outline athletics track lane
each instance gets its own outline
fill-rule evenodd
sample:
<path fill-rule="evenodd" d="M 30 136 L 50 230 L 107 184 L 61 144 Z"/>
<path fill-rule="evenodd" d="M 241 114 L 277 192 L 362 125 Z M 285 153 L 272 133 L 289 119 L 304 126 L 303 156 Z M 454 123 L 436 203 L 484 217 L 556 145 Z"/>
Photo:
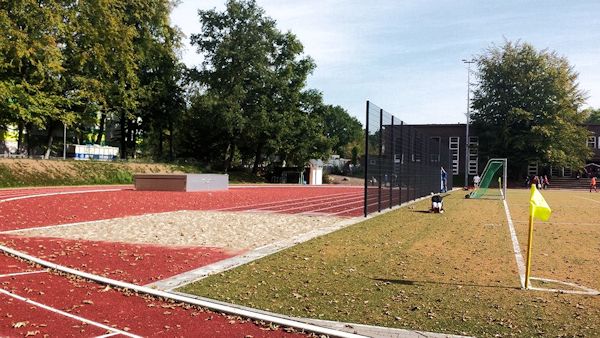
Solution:
<path fill-rule="evenodd" d="M 305 335 L 277 330 L 268 330 L 252 322 L 243 319 L 216 313 L 191 306 L 163 301 L 149 296 L 138 295 L 132 292 L 115 290 L 96 283 L 70 277 L 60 276 L 50 272 L 40 272 L 34 274 L 0 277 L 1 292 L 0 297 L 0 336 L 26 336 L 28 332 L 42 337 L 46 334 L 63 337 L 92 337 L 116 332 L 96 326 L 97 324 L 107 326 L 121 331 L 120 337 L 127 334 L 151 337 L 245 337 L 249 335 L 253 337 L 297 337 Z M 5 265 L 22 265 L 17 259 L 0 254 L 0 261 Z M 16 296 L 25 297 L 30 300 L 50 307 L 53 311 L 31 304 L 26 303 Z M 93 322 L 88 324 L 66 316 L 58 310 Z M 28 267 L 21 267 L 25 270 L 32 270 Z"/>
<path fill-rule="evenodd" d="M 4 245 L 39 258 L 71 268 L 114 279 L 140 285 L 144 285 L 238 255 L 243 252 L 233 252 L 218 248 L 204 247 L 181 247 L 96 241 L 64 239 L 41 237 L 24 237 L 4 235 L 0 235 L 0 243 Z"/>
<path fill-rule="evenodd" d="M 168 303 L 150 304 L 149 308 L 170 309 L 162 312 L 145 313 L 146 308 L 138 304 L 130 304 L 123 299 L 142 299 L 147 303 L 152 297 L 138 297 L 111 290 L 106 290 L 99 284 L 59 276 L 46 272 L 14 276 L 7 276 L 8 280 L 0 280 L 3 290 L 8 289 L 19 296 L 11 297 L 2 293 L 3 306 L 0 312 L 14 313 L 29 320 L 0 320 L 0 330 L 11 336 L 20 331 L 23 335 L 48 332 L 62 336 L 93 336 L 116 332 L 96 327 L 25 303 L 14 297 L 23 296 L 60 310 L 66 310 L 91 321 L 114 325 L 125 333 L 129 332 L 146 336 L 166 336 L 183 335 L 199 337 L 206 336 L 270 336 L 287 336 L 286 331 L 267 331 L 251 323 L 246 323 L 218 314 L 196 310 L 192 312 L 193 324 L 185 322 L 185 315 L 172 312 Z M 188 258 L 180 255 L 170 262 L 166 260 L 158 264 L 153 260 L 159 257 L 169 257 L 167 248 L 155 247 L 156 253 L 148 253 L 149 246 L 134 245 L 134 250 L 123 243 L 109 243 L 42 238 L 25 238 L 3 235 L 0 240 L 10 246 L 60 264 L 126 281 L 142 284 L 172 275 L 189 268 L 189 265 L 208 264 L 210 260 L 219 260 L 228 254 L 213 248 L 204 254 L 203 262 L 194 261 L 199 252 L 190 252 Z M 70 221 L 72 215 L 65 215 L 65 209 L 78 210 L 75 215 L 84 215 L 81 219 L 91 218 L 90 220 L 108 218 L 102 213 L 105 200 L 94 197 L 123 193 L 130 195 L 136 191 L 119 191 L 102 193 L 46 196 L 30 199 L 22 199 L 0 204 L 1 228 L 14 226 L 15 220 L 28 228 L 33 224 L 39 226 L 56 224 L 51 216 L 58 213 Z M 298 198 L 308 203 L 311 199 L 319 205 L 324 205 L 322 195 L 330 195 L 324 199 L 334 199 L 342 194 L 336 189 L 312 190 L 279 189 L 279 194 L 267 194 L 263 191 L 251 194 L 244 190 L 237 202 L 245 205 L 247 210 L 257 203 L 256 195 L 259 201 L 268 201 Z M 204 202 L 212 200 L 213 193 L 196 194 Z M 19 271 L 28 271 L 32 268 L 19 269 L 19 264 L 3 264 Z M 161 193 L 158 200 L 169 200 L 173 193 Z M 146 204 L 136 212 L 147 213 Z M 77 209 L 69 208 L 76 201 L 80 202 Z M 187 263 L 173 270 L 175 263 Z M 218 201 L 208 206 L 224 206 Z M 41 217 L 30 217 L 37 212 L 41 212 Z M 48 193 L 42 189 L 31 193 Z M 204 321 L 196 317 L 204 313 Z M 177 320 L 173 321 L 171 315 L 176 315 Z M 29 205 L 19 210 L 23 203 Z M 175 193 L 179 199 L 183 193 Z M 30 213 L 22 214 L 27 208 Z M 199 328 L 193 325 L 200 323 Z M 203 207 L 195 209 L 207 210 Z"/>
<path fill-rule="evenodd" d="M 155 192 L 127 190 L 81 194 L 57 195 L 32 198 L 0 203 L 0 231 L 30 228 L 44 226 L 97 220 L 179 210 L 224 210 L 228 208 L 239 210 L 251 210 L 258 204 L 287 201 L 304 201 L 305 206 L 288 212 L 289 213 L 309 213 L 314 210 L 327 207 L 322 213 L 331 214 L 336 213 L 337 216 L 362 216 L 362 188 L 328 187 L 264 187 L 260 188 L 233 188 L 226 191 L 206 192 Z M 349 205 L 344 205 L 338 195 L 353 195 L 358 197 Z"/>

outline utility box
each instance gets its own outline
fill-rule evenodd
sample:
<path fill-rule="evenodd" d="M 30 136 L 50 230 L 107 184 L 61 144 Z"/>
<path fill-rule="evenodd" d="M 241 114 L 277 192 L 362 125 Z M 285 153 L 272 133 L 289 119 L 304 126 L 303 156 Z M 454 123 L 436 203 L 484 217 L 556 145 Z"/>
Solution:
<path fill-rule="evenodd" d="M 321 160 L 310 160 L 309 163 L 309 184 L 312 185 L 322 185 L 323 169 L 323 161 Z"/>

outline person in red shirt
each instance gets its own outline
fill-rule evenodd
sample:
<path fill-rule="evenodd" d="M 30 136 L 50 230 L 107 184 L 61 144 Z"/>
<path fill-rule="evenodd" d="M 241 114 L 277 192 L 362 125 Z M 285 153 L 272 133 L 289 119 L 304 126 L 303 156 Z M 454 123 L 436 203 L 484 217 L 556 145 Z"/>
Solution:
<path fill-rule="evenodd" d="M 596 182 L 597 184 L 596 177 L 594 176 L 592 176 L 590 183 L 590 191 L 591 193 L 593 188 L 595 192 L 599 192 L 597 191 Z"/>

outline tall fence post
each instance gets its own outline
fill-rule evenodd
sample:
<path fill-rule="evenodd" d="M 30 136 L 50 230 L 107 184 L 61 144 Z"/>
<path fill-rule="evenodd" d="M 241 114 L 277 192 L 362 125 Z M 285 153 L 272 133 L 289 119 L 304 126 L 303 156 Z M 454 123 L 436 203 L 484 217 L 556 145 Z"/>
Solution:
<path fill-rule="evenodd" d="M 399 135 L 400 144 L 399 149 L 400 147 L 400 156 L 399 171 L 398 175 L 399 179 L 398 178 L 399 196 L 399 204 L 402 204 L 402 189 L 403 175 L 403 171 L 402 169 L 404 165 L 404 157 L 403 136 L 403 128 L 404 122 L 400 120 L 400 137 Z"/>
<path fill-rule="evenodd" d="M 383 162 L 382 158 L 383 152 L 383 131 L 382 127 L 383 123 L 383 109 L 380 109 L 379 124 L 379 148 L 378 167 L 379 171 L 378 184 L 378 211 L 381 212 L 382 187 L 382 172 Z"/>
<path fill-rule="evenodd" d="M 368 177 L 369 155 L 369 106 L 370 102 L 368 100 L 366 103 L 366 115 L 365 138 L 365 146 L 364 167 L 364 216 L 366 217 L 368 214 Z"/>
<path fill-rule="evenodd" d="M 389 180 L 390 184 L 389 191 L 389 208 L 393 208 L 393 187 L 396 181 L 395 176 L 395 156 L 394 133 L 394 116 L 391 116 L 391 127 L 389 145 L 390 143 L 390 161 Z"/>

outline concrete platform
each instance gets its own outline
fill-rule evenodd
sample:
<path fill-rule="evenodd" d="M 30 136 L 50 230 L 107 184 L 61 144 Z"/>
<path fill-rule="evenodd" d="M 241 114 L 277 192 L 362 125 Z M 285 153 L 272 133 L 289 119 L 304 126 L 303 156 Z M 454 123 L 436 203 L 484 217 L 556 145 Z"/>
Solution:
<path fill-rule="evenodd" d="M 228 175 L 224 174 L 134 174 L 134 185 L 136 190 L 145 191 L 184 191 L 188 192 L 199 191 L 205 191 L 228 190 Z"/>

